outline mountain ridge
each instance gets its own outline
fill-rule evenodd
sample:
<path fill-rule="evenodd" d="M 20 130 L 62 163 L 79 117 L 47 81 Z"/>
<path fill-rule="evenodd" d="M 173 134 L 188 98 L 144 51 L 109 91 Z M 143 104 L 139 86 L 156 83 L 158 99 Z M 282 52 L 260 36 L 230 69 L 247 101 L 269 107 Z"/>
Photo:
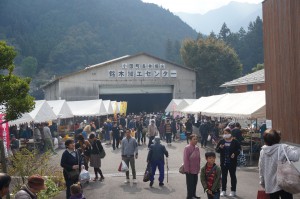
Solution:
<path fill-rule="evenodd" d="M 173 13 L 178 16 L 185 22 L 198 32 L 208 35 L 213 30 L 216 34 L 220 31 L 222 24 L 225 22 L 227 26 L 232 32 L 236 32 L 242 27 L 245 29 L 247 29 L 250 22 L 255 20 L 257 16 L 262 17 L 262 4 L 255 4 L 235 2 L 231 2 L 226 5 L 216 9 L 210 11 L 204 14 L 194 14 L 179 12 Z M 238 22 L 237 19 L 241 19 Z M 206 22 L 209 21 L 209 23 Z"/>

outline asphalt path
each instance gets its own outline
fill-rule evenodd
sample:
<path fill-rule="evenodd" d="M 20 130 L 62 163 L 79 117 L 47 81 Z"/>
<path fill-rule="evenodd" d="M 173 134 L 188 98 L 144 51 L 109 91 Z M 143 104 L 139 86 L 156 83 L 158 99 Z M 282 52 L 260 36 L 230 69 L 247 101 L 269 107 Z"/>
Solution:
<path fill-rule="evenodd" d="M 153 198 L 174 199 L 182 199 L 186 198 L 186 186 L 185 175 L 179 174 L 178 169 L 183 161 L 183 150 L 186 145 L 186 141 L 178 141 L 172 143 L 172 146 L 165 146 L 169 152 L 168 164 L 169 168 L 168 175 L 168 183 L 167 178 L 166 165 L 165 168 L 165 186 L 161 187 L 158 184 L 158 174 L 155 175 L 155 179 L 153 187 L 149 187 L 149 182 L 142 182 L 145 169 L 148 150 L 146 145 L 139 146 L 139 155 L 136 164 L 137 177 L 138 183 L 134 185 L 132 182 L 131 169 L 130 174 L 131 182 L 128 184 L 124 184 L 125 174 L 117 171 L 119 165 L 121 161 L 121 153 L 120 149 L 113 150 L 111 145 L 103 145 L 106 152 L 106 157 L 102 161 L 101 169 L 104 175 L 105 179 L 103 182 L 97 181 L 91 181 L 87 184 L 83 184 L 83 192 L 87 199 L 96 199 L 100 198 L 115 199 L 144 199 Z M 259 186 L 258 169 L 256 165 L 252 167 L 237 167 L 237 196 L 234 198 L 245 199 L 256 199 L 257 193 Z M 202 198 L 207 198 L 199 180 L 197 187 L 197 192 L 196 194 Z M 214 149 L 210 148 L 204 149 L 201 148 L 201 167 L 205 165 L 205 152 Z M 59 164 L 61 155 L 64 150 L 60 148 L 57 155 L 53 156 L 53 164 Z M 65 192 L 61 192 L 55 199 L 65 199 Z M 94 178 L 93 168 L 88 168 L 92 178 Z M 228 176 L 227 190 L 230 190 L 230 177 Z M 299 193 L 294 199 L 300 199 Z M 217 163 L 219 163 L 219 157 L 217 157 Z M 228 196 L 222 198 L 233 198 Z M 162 144 L 167 145 L 163 141 Z"/>

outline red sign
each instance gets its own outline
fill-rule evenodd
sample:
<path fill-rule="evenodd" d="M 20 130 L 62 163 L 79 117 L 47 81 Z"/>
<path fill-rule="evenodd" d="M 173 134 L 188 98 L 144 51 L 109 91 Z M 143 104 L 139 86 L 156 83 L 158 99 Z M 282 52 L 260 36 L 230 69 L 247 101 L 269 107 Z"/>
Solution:
<path fill-rule="evenodd" d="M 10 142 L 9 127 L 7 122 L 3 123 L 2 123 L 4 120 L 4 116 L 5 116 L 4 114 L 0 114 L 0 139 L 2 139 L 3 140 L 5 149 L 7 150 L 11 147 L 8 146 L 10 146 Z"/>

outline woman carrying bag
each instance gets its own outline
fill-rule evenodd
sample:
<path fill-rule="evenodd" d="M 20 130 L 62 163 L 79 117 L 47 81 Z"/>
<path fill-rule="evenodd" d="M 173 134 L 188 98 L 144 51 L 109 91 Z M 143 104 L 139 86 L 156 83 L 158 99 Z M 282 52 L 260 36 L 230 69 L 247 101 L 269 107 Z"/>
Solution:
<path fill-rule="evenodd" d="M 98 180 L 98 174 L 99 172 L 100 176 L 100 181 L 103 181 L 104 179 L 103 173 L 102 172 L 100 168 L 101 166 L 101 160 L 100 153 L 103 153 L 104 151 L 103 147 L 100 141 L 95 135 L 96 134 L 91 134 L 89 137 L 89 139 L 91 143 L 91 148 L 90 165 L 92 167 L 94 167 L 95 178 L 92 180 L 94 181 Z"/>
<path fill-rule="evenodd" d="M 284 152 L 284 150 L 290 161 L 294 161 L 295 162 L 299 160 L 299 154 L 296 147 L 288 146 L 287 145 L 283 146 L 280 143 L 281 137 L 280 133 L 273 129 L 264 132 L 263 137 L 265 145 L 261 149 L 259 161 L 259 171 L 260 185 L 264 188 L 266 193 L 270 195 L 270 199 L 293 199 L 293 194 L 284 190 L 279 186 L 277 177 L 276 172 L 277 174 L 278 161 L 285 161 L 286 159 Z"/>
<path fill-rule="evenodd" d="M 82 157 L 75 148 L 75 144 L 73 140 L 66 140 L 65 143 L 66 150 L 63 153 L 61 158 L 61 162 L 60 164 L 62 168 L 63 166 L 63 173 L 66 184 L 66 198 L 69 199 L 71 194 L 70 193 L 70 186 L 73 184 L 77 183 L 79 180 L 79 176 L 83 159 Z"/>

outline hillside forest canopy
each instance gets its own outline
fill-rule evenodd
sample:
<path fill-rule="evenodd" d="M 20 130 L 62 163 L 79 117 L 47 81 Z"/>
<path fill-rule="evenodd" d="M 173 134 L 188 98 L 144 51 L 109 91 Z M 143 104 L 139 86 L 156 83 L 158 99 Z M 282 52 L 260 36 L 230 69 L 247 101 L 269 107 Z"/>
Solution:
<path fill-rule="evenodd" d="M 36 0 L 27 1 L 9 0 L 1 0 L 0 5 L 0 40 L 4 40 L 8 45 L 12 45 L 18 53 L 14 61 L 16 68 L 14 73 L 25 77 L 31 77 L 31 94 L 38 99 L 43 99 L 43 94 L 39 88 L 53 77 L 62 75 L 79 70 L 91 65 L 126 55 L 131 55 L 143 52 L 180 64 L 191 67 L 180 53 L 185 40 L 196 41 L 200 38 L 205 42 L 208 38 L 215 43 L 222 41 L 224 46 L 230 50 L 230 54 L 236 53 L 236 58 L 242 67 L 233 66 L 238 70 L 226 76 L 230 80 L 247 73 L 258 64 L 263 64 L 262 20 L 258 17 L 255 21 L 249 24 L 248 30 L 241 29 L 235 33 L 230 31 L 225 22 L 220 28 L 220 32 L 203 35 L 195 31 L 171 12 L 153 4 L 147 4 L 137 0 L 92 0 L 87 3 L 80 0 L 46 0 L 42 1 Z M 220 81 L 212 81 L 215 79 L 210 77 L 207 83 L 217 87 Z M 219 91 L 214 89 L 214 91 L 201 92 L 196 94 L 203 95 Z M 196 83 L 204 91 L 201 87 L 202 83 Z"/>

